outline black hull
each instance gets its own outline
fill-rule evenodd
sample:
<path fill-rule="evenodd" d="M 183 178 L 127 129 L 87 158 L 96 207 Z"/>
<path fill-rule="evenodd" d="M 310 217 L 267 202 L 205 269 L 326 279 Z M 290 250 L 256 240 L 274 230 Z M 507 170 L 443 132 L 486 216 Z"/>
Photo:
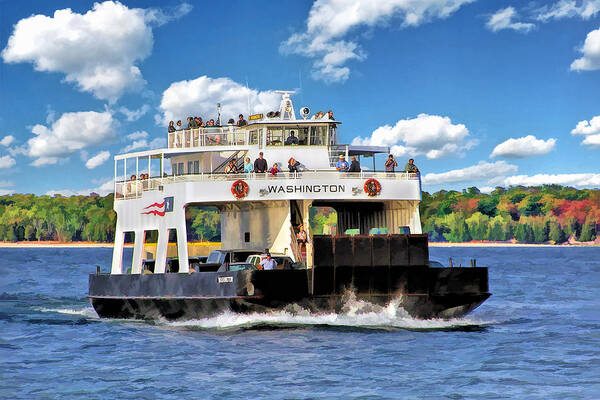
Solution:
<path fill-rule="evenodd" d="M 394 274 L 389 274 L 389 269 L 374 268 L 372 276 L 396 275 L 392 281 L 379 282 L 379 288 L 369 278 L 367 288 L 357 289 L 350 274 L 350 285 L 340 286 L 329 293 L 311 294 L 315 289 L 312 283 L 321 273 L 317 270 L 211 272 L 188 274 L 173 273 L 150 275 L 90 275 L 90 301 L 101 318 L 117 318 L 184 320 L 211 317 L 227 310 L 239 313 L 267 312 L 277 310 L 291 310 L 290 306 L 297 305 L 312 312 L 341 312 L 349 293 L 355 294 L 356 298 L 380 306 L 386 306 L 392 301 L 413 317 L 424 319 L 461 317 L 472 311 L 491 295 L 487 292 L 487 268 L 434 268 L 394 267 Z"/>
<path fill-rule="evenodd" d="M 472 311 L 489 297 L 487 268 L 430 268 L 427 235 L 320 236 L 314 235 L 314 265 L 312 269 L 258 271 L 175 273 L 140 275 L 91 275 L 89 282 L 89 298 L 99 317 L 151 319 L 193 319 L 210 317 L 226 310 L 245 313 L 287 309 L 294 304 L 314 312 L 339 312 L 343 309 L 345 297 L 351 292 L 359 299 L 384 307 L 393 301 L 413 317 L 425 319 L 461 317 Z"/>

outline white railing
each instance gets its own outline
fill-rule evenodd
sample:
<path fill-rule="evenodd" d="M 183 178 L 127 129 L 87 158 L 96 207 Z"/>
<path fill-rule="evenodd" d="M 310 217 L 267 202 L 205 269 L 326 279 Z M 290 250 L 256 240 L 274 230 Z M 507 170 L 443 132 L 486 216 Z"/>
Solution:
<path fill-rule="evenodd" d="M 259 180 L 288 180 L 311 179 L 367 179 L 372 178 L 382 180 L 420 180 L 420 173 L 396 172 L 376 172 L 372 171 L 350 172 L 341 172 L 334 170 L 308 170 L 300 172 L 280 172 L 275 175 L 268 173 L 255 173 L 217 174 L 205 173 L 157 177 L 139 180 L 117 181 L 115 185 L 116 188 L 115 195 L 116 200 L 139 198 L 144 191 L 157 190 L 162 186 L 175 183 L 192 182 L 223 181 L 234 181 L 240 179 L 248 181 Z"/>
<path fill-rule="evenodd" d="M 228 127 L 210 127 L 182 130 L 168 133 L 168 148 L 191 148 L 207 146 L 219 146 L 248 145 L 248 132 L 229 125 Z"/>

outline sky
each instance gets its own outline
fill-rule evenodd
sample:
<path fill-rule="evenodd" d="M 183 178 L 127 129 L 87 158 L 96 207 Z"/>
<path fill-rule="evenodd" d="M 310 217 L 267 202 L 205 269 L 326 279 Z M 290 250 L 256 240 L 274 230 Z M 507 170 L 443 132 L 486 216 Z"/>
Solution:
<path fill-rule="evenodd" d="M 185 2 L 177 1 L 0 1 L 0 193 L 68 194 L 111 193 L 115 154 L 166 146 L 166 122 L 194 115 L 215 119 L 218 101 L 225 117 L 277 109 L 280 97 L 273 90 L 297 90 L 293 97 L 295 107 L 309 106 L 313 111 L 333 109 L 336 120 L 342 121 L 339 143 L 389 146 L 401 166 L 411 157 L 422 172 L 423 189 L 430 192 L 475 186 L 489 193 L 495 186 L 559 184 L 581 188 L 600 188 L 600 0 L 497 1 L 493 0 L 361 0 Z"/>

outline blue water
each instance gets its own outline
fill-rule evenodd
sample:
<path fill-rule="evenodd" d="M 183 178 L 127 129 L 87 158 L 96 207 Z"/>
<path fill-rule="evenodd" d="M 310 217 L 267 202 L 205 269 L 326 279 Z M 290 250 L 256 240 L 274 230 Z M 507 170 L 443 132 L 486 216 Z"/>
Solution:
<path fill-rule="evenodd" d="M 469 258 L 477 258 L 479 265 L 490 266 L 490 289 L 494 295 L 469 317 L 450 321 L 418 321 L 391 307 L 378 309 L 349 298 L 344 315 L 312 315 L 301 311 L 295 315 L 283 313 L 242 316 L 224 314 L 216 318 L 181 323 L 99 320 L 86 300 L 87 274 L 95 272 L 95 265 L 109 266 L 112 249 L 0 249 L 0 399 L 261 399 L 502 399 L 599 399 L 600 391 L 600 248 L 431 248 L 432 258 L 446 263 L 451 256 L 456 264 L 468 265 Z"/>

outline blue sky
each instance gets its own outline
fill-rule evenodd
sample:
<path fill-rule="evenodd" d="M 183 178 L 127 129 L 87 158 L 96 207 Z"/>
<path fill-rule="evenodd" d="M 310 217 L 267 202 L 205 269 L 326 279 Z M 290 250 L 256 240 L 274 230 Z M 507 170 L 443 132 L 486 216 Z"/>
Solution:
<path fill-rule="evenodd" d="M 474 185 L 487 190 L 498 185 L 556 183 L 579 187 L 600 187 L 600 0 L 562 0 L 523 2 L 467 0 L 320 1 L 267 1 L 211 3 L 177 2 L 0 1 L 0 193 L 82 193 L 110 191 L 113 172 L 112 157 L 126 150 L 165 146 L 165 120 L 191 114 L 215 118 L 214 105 L 221 101 L 227 118 L 246 111 L 249 98 L 254 111 L 270 110 L 278 101 L 272 90 L 296 88 L 295 107 L 307 105 L 314 111 L 333 109 L 336 118 L 344 122 L 340 142 L 390 145 L 402 165 L 411 156 L 422 171 L 425 190 L 460 189 Z"/>

